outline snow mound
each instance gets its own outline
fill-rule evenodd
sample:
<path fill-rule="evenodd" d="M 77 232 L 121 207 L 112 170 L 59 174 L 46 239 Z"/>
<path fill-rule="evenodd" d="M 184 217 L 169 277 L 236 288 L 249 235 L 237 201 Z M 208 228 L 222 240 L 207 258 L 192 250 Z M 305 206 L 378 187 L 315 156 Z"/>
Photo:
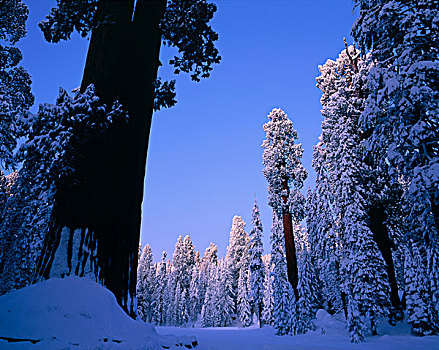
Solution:
<path fill-rule="evenodd" d="M 316 331 L 318 331 L 322 334 L 328 334 L 330 335 L 335 334 L 346 333 L 347 336 L 346 327 L 344 322 L 331 315 L 324 309 L 319 309 L 316 313 L 316 318 L 314 321 L 316 327 Z"/>
<path fill-rule="evenodd" d="M 129 317 L 118 304 L 113 294 L 105 288 L 89 279 L 72 276 L 62 279 L 53 278 L 5 295 L 0 297 L 0 348 L 24 349 L 140 349 L 144 350 L 193 348 L 196 344 L 195 338 L 189 337 L 160 336 L 156 332 L 154 326 Z"/>

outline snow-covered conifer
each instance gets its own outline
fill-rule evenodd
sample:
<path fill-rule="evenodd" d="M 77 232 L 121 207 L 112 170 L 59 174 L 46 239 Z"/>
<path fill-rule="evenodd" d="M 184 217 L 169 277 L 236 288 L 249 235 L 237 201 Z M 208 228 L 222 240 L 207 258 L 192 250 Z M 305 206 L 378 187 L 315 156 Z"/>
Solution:
<path fill-rule="evenodd" d="M 299 283 L 298 287 L 299 291 L 298 312 L 298 316 L 301 320 L 297 324 L 297 329 L 298 333 L 305 333 L 309 330 L 313 330 L 314 328 L 313 320 L 318 307 L 318 283 L 317 276 L 310 252 L 308 250 L 304 250 L 300 253 L 299 266 Z"/>
<path fill-rule="evenodd" d="M 422 264 L 423 262 L 419 249 L 415 243 L 411 242 L 405 253 L 405 271 L 406 301 L 408 317 L 408 321 L 412 326 L 412 333 L 416 335 L 424 335 L 428 334 L 428 330 L 431 329 L 430 324 L 432 321 L 428 308 L 430 302 L 429 297 L 428 281 L 424 273 Z"/>
<path fill-rule="evenodd" d="M 236 291 L 238 287 L 239 270 L 242 268 L 248 269 L 249 261 L 248 249 L 249 239 L 248 235 L 245 231 L 245 223 L 240 216 L 234 216 L 230 233 L 229 244 L 227 248 L 226 259 L 226 263 L 230 272 L 230 276 L 232 285 L 232 290 Z M 232 295 L 234 301 L 235 311 L 237 304 L 236 293 Z"/>
<path fill-rule="evenodd" d="M 28 9 L 24 2 L 17 0 L 6 0 L 1 2 L 0 11 L 0 40 L 2 44 L 0 46 L 0 154 L 0 167 L 5 168 L 9 168 L 15 164 L 14 153 L 18 137 L 23 135 L 24 131 L 22 128 L 26 118 L 28 109 L 33 104 L 34 98 L 31 92 L 31 80 L 27 71 L 19 64 L 22 59 L 22 52 L 17 48 L 16 43 L 27 34 L 25 26 L 28 16 Z"/>
<path fill-rule="evenodd" d="M 330 175 L 328 179 L 332 195 L 332 205 L 337 222 L 336 230 L 339 236 L 335 241 L 331 238 L 330 245 L 336 244 L 339 238 L 341 251 L 335 252 L 336 256 L 340 253 L 340 270 L 342 278 L 342 290 L 346 295 L 349 333 L 353 342 L 363 341 L 366 328 L 365 321 L 368 316 L 372 318 L 371 329 L 375 331 L 376 319 L 387 312 L 386 308 L 389 292 L 388 279 L 384 261 L 367 223 L 368 215 L 366 211 L 368 206 L 362 173 L 369 168 L 363 160 L 358 121 L 364 106 L 364 99 L 361 95 L 362 88 L 359 84 L 369 68 L 369 61 L 353 60 L 354 56 L 358 57 L 359 53 L 355 48 L 349 47 L 341 53 L 336 61 L 329 60 L 320 68 L 321 76 L 317 78 L 318 86 L 322 91 L 322 113 L 325 119 L 322 125 L 322 145 L 314 151 L 316 156 L 321 157 L 317 164 L 319 173 L 325 175 L 322 180 L 326 181 L 326 172 Z M 332 231 L 330 226 L 323 227 L 329 235 Z M 317 231 L 317 237 L 322 237 L 323 231 Z M 326 253 L 334 250 L 325 249 Z M 367 275 L 364 271 L 371 271 Z M 323 181 L 322 185 L 327 186 Z"/>
<path fill-rule="evenodd" d="M 232 315 L 235 309 L 234 301 L 233 301 L 236 296 L 235 290 L 233 290 L 232 279 L 232 274 L 228 263 L 223 259 L 221 259 L 218 265 L 216 296 L 216 309 L 215 326 L 224 327 L 229 326 L 232 322 Z"/>
<path fill-rule="evenodd" d="M 439 88 L 436 82 L 439 75 L 438 46 L 439 5 L 437 1 L 423 0 L 401 0 L 363 1 L 357 0 L 353 3 L 360 7 L 360 15 L 353 27 L 352 34 L 364 51 L 370 48 L 374 66 L 368 74 L 367 81 L 369 93 L 365 108 L 360 119 L 360 124 L 369 136 L 364 144 L 365 150 L 373 155 L 376 162 L 384 166 L 389 163 L 389 175 L 403 177 L 408 186 L 404 194 L 407 228 L 404 240 L 410 252 L 411 241 L 415 242 L 421 261 L 419 273 L 425 276 L 418 278 L 428 280 L 430 275 L 437 275 L 438 265 L 432 266 L 427 260 L 437 245 L 439 233 L 439 151 L 437 144 L 439 137 L 439 127 L 437 115 L 439 114 Z M 428 302 L 422 315 L 419 309 L 414 313 L 410 313 L 415 309 L 409 310 L 409 318 L 415 334 L 429 334 L 438 332 L 439 326 L 434 320 L 439 318 L 437 304 L 432 303 L 436 291 L 428 290 L 427 295 Z M 413 287 L 406 286 L 410 291 L 417 288 L 417 279 L 407 275 L 406 283 L 414 283 Z M 432 316 L 432 320 L 424 322 Z"/>
<path fill-rule="evenodd" d="M 293 127 L 293 123 L 281 109 L 273 109 L 268 116 L 269 121 L 264 126 L 266 137 L 262 145 L 264 149 L 263 155 L 264 175 L 268 183 L 268 191 L 269 195 L 268 202 L 275 212 L 277 216 L 283 220 L 283 225 L 288 278 L 293 288 L 296 299 L 298 296 L 297 286 L 298 280 L 298 274 L 297 261 L 293 229 L 293 224 L 299 223 L 305 216 L 305 198 L 300 191 L 307 176 L 307 172 L 302 165 L 302 158 L 303 150 L 301 144 L 295 144 L 298 138 L 297 132 Z"/>
<path fill-rule="evenodd" d="M 242 267 L 239 272 L 238 284 L 237 297 L 237 316 L 239 320 L 240 325 L 244 327 L 250 326 L 252 322 L 252 317 L 250 299 L 248 293 L 248 274 Z"/>
<path fill-rule="evenodd" d="M 200 263 L 199 282 L 198 286 L 199 292 L 199 298 L 200 308 L 202 307 L 205 301 L 205 297 L 208 284 L 210 278 L 211 266 L 216 266 L 218 261 L 217 252 L 217 246 L 211 242 L 209 246 L 205 251 L 204 255 Z"/>
<path fill-rule="evenodd" d="M 296 302 L 292 287 L 287 278 L 286 260 L 282 228 L 282 224 L 277 216 L 276 212 L 273 212 L 273 222 L 271 230 L 271 243 L 272 247 L 271 254 L 271 263 L 273 266 L 273 270 L 272 274 L 273 278 L 273 325 L 276 330 L 278 335 L 292 335 L 296 334 Z"/>
<path fill-rule="evenodd" d="M 204 301 L 201 312 L 201 323 L 203 327 L 211 327 L 215 326 L 216 312 L 218 306 L 217 303 L 217 297 L 218 277 L 218 267 L 213 264 L 209 266 L 209 272 L 205 275 L 208 276 L 206 289 L 204 297 Z"/>
<path fill-rule="evenodd" d="M 273 325 L 273 309 L 274 305 L 273 292 L 273 278 L 272 274 L 273 270 L 272 271 L 271 256 L 269 255 L 263 255 L 264 269 L 264 286 L 263 303 L 262 320 L 262 324 Z"/>
<path fill-rule="evenodd" d="M 143 249 L 137 272 L 137 289 L 136 293 L 137 297 L 138 315 L 141 319 L 147 322 L 153 322 L 154 318 L 154 307 L 155 301 L 154 299 L 156 283 L 156 273 L 152 255 L 152 251 L 148 243 Z"/>
<path fill-rule="evenodd" d="M 94 93 L 94 89 L 91 85 L 84 93 L 77 92 L 72 98 L 62 88 L 55 105 L 43 104 L 34 118 L 28 122 L 27 139 L 20 147 L 17 158 L 23 163 L 11 191 L 12 195 L 7 200 L 0 223 L 0 249 L 3 253 L 0 259 L 0 293 L 6 292 L 12 288 L 18 288 L 30 283 L 41 273 L 38 269 L 46 266 L 47 262 L 41 255 L 43 242 L 50 227 L 54 199 L 58 189 L 67 179 L 81 180 L 88 175 L 73 170 L 76 164 L 84 155 L 90 142 L 105 142 L 104 132 L 110 127 L 123 124 L 126 120 L 126 116 L 122 111 L 120 105 L 116 103 L 111 107 L 105 106 Z M 90 231 L 64 229 L 61 233 L 60 245 L 53 259 L 52 270 L 46 272 L 53 276 L 63 276 L 73 273 L 96 276 L 91 269 L 96 268 L 94 240 Z M 69 242 L 73 242 L 73 247 L 69 246 Z"/>
<path fill-rule="evenodd" d="M 197 317 L 201 312 L 202 305 L 200 305 L 199 286 L 200 282 L 199 277 L 197 266 L 193 266 L 192 275 L 189 290 L 188 298 L 189 316 L 191 322 L 197 322 Z"/>
<path fill-rule="evenodd" d="M 165 292 L 167 284 L 167 271 L 166 256 L 166 252 L 163 252 L 161 261 L 157 264 L 156 279 L 156 284 L 154 290 L 154 301 L 155 299 L 154 308 L 154 323 L 158 325 L 164 325 L 166 322 L 166 310 L 165 301 L 164 296 L 165 298 Z"/>
<path fill-rule="evenodd" d="M 262 324 L 261 320 L 263 307 L 264 287 L 264 265 L 262 259 L 263 250 L 262 235 L 263 231 L 262 224 L 260 217 L 259 208 L 257 204 L 256 197 L 255 199 L 252 214 L 252 229 L 249 235 L 250 239 L 249 246 L 250 273 L 250 278 L 251 300 L 253 309 L 258 318 L 260 325 Z"/>

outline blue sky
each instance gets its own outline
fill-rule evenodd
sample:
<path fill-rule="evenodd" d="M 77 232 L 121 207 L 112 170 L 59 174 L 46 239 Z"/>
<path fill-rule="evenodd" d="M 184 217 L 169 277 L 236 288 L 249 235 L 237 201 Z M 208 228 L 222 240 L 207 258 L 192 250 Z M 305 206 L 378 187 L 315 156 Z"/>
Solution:
<path fill-rule="evenodd" d="M 240 215 L 247 223 L 247 230 L 251 229 L 251 212 L 255 193 L 258 199 L 264 227 L 264 247 L 269 252 L 271 211 L 267 204 L 266 182 L 262 173 L 262 153 L 261 144 L 264 138 L 263 126 L 271 109 L 279 107 L 287 112 L 299 134 L 299 140 L 305 149 L 303 162 L 310 175 L 303 189 L 313 185 L 315 176 L 311 167 L 312 149 L 320 133 L 320 93 L 315 84 L 319 64 L 323 64 L 328 58 L 335 58 L 344 47 L 343 36 L 352 42 L 349 33 L 355 18 L 350 0 L 215 0 L 218 10 L 212 23 L 220 38 L 217 44 L 223 59 L 220 65 L 215 66 L 211 78 L 195 84 L 185 74 L 177 77 L 177 106 L 154 114 L 148 158 L 141 241 L 151 245 L 155 259 L 159 259 L 162 251 L 172 254 L 178 235 L 190 235 L 197 249 L 202 253 L 211 241 L 218 245 L 220 255 L 224 255 L 233 216 Z M 88 40 L 74 35 L 71 41 L 53 45 L 45 43 L 37 24 L 49 11 L 56 1 L 26 0 L 29 7 L 28 36 L 20 42 L 24 57 L 23 64 L 30 72 L 33 82 L 32 88 L 36 101 L 33 112 L 41 102 L 54 103 L 60 86 L 70 90 L 80 85 L 88 44 Z M 166 47 L 162 52 L 161 60 L 165 63 L 173 52 Z M 173 78 L 169 69 L 162 67 L 159 73 L 163 78 Z"/>

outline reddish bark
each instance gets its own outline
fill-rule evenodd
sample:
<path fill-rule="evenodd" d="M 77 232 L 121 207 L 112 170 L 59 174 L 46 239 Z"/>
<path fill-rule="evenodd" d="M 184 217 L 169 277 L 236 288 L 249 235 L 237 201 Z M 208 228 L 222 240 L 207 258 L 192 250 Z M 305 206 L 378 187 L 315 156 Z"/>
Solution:
<path fill-rule="evenodd" d="M 288 211 L 284 211 L 282 216 L 283 222 L 284 233 L 286 253 L 287 267 L 287 271 L 288 279 L 293 289 L 297 301 L 299 296 L 297 287 L 298 285 L 298 269 L 296 252 L 292 219 L 292 214 Z M 287 179 L 283 179 L 282 184 L 283 190 L 287 192 L 287 196 L 282 196 L 282 199 L 285 205 L 287 203 L 288 199 L 289 188 Z"/>

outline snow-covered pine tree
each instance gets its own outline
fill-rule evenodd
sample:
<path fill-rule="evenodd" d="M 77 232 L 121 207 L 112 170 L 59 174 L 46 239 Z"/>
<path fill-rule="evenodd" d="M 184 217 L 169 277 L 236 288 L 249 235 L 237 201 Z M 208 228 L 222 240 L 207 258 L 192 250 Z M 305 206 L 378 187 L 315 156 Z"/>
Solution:
<path fill-rule="evenodd" d="M 263 155 L 264 175 L 268 182 L 269 204 L 276 213 L 279 218 L 282 218 L 284 234 L 288 279 L 292 286 L 296 299 L 298 299 L 298 293 L 297 289 L 298 279 L 298 274 L 297 261 L 293 229 L 293 223 L 299 223 L 305 216 L 305 199 L 300 191 L 307 176 L 307 172 L 302 165 L 301 160 L 303 152 L 301 145 L 295 143 L 298 138 L 297 133 L 291 121 L 282 109 L 273 109 L 268 116 L 269 121 L 263 126 L 267 136 L 262 145 L 264 149 Z"/>
<path fill-rule="evenodd" d="M 218 250 L 216 244 L 210 243 L 209 247 L 206 248 L 204 255 L 200 262 L 199 283 L 199 301 L 200 305 L 199 307 L 201 313 L 201 308 L 205 301 L 205 297 L 209 279 L 209 274 L 211 270 L 212 265 L 216 266 L 218 262 L 217 251 Z"/>
<path fill-rule="evenodd" d="M 263 303 L 262 320 L 262 324 L 273 325 L 273 309 L 274 305 L 273 292 L 273 278 L 272 274 L 273 270 L 272 269 L 273 265 L 271 263 L 271 255 L 265 255 L 262 257 L 264 265 L 264 286 Z"/>
<path fill-rule="evenodd" d="M 156 279 L 156 284 L 154 290 L 154 301 L 155 299 L 154 308 L 154 323 L 157 325 L 165 325 L 166 321 L 166 315 L 165 292 L 167 284 L 167 275 L 166 252 L 163 252 L 161 261 L 157 264 Z"/>
<path fill-rule="evenodd" d="M 240 216 L 234 216 L 233 218 L 231 232 L 230 230 L 229 244 L 227 248 L 225 263 L 226 263 L 230 272 L 231 286 L 234 292 L 231 296 L 235 305 L 234 309 L 236 312 L 237 302 L 237 296 L 236 292 L 238 287 L 239 272 L 241 268 L 247 270 L 249 265 L 249 255 L 248 251 L 249 237 L 245 230 L 245 223 Z"/>
<path fill-rule="evenodd" d="M 312 164 L 316 174 L 316 188 L 314 192 L 309 191 L 307 199 L 307 228 L 311 251 L 311 255 L 315 262 L 319 281 L 321 285 L 322 304 L 327 311 L 332 314 L 341 310 L 343 306 L 340 275 L 340 244 L 339 244 L 336 220 L 334 216 L 334 204 L 333 191 L 330 185 L 329 179 L 330 175 L 328 169 L 331 167 L 328 161 L 327 152 L 322 134 L 319 138 L 319 143 L 314 147 Z M 324 131 L 329 136 L 332 124 L 325 121 L 321 124 Z"/>
<path fill-rule="evenodd" d="M 31 80 L 27 71 L 19 64 L 22 59 L 22 52 L 17 48 L 16 43 L 26 35 L 26 30 L 25 26 L 28 16 L 28 8 L 21 0 L 5 0 L 1 2 L 0 11 L 0 40 L 2 44 L 0 46 L 0 154 L 0 168 L 5 169 L 15 165 L 16 161 L 13 154 L 16 146 L 18 137 L 23 135 L 22 124 L 25 120 L 28 114 L 28 110 L 35 100 L 31 92 Z"/>
<path fill-rule="evenodd" d="M 156 270 L 153 261 L 152 251 L 148 243 L 143 249 L 139 263 L 137 273 L 137 298 L 138 316 L 145 322 L 154 322 L 154 309 L 156 302 L 154 299 L 155 294 L 155 289 L 157 285 L 156 276 Z"/>
<path fill-rule="evenodd" d="M 249 244 L 250 276 L 251 302 L 255 314 L 257 315 L 260 326 L 262 325 L 261 319 L 262 319 L 263 302 L 264 292 L 264 264 L 262 260 L 263 248 L 262 237 L 263 229 L 258 206 L 255 198 L 252 214 L 252 229 L 249 235 L 250 239 Z"/>
<path fill-rule="evenodd" d="M 215 320 L 214 325 L 220 327 L 224 327 L 228 326 L 232 324 L 232 315 L 235 310 L 234 298 L 236 298 L 236 294 L 233 288 L 232 275 L 229 264 L 225 259 L 221 259 L 218 264 L 215 297 L 216 302 L 215 307 L 216 307 L 215 314 Z M 246 267 L 242 267 L 243 269 Z"/>
<path fill-rule="evenodd" d="M 176 290 L 175 274 L 173 272 L 173 266 L 171 261 L 168 261 L 166 266 L 167 268 L 166 272 L 167 278 L 164 296 L 163 298 L 164 318 L 164 325 L 175 325 L 175 318 L 176 312 L 175 308 Z"/>
<path fill-rule="evenodd" d="M 347 297 L 347 312 L 349 333 L 353 342 L 358 342 L 364 339 L 366 317 L 370 316 L 372 320 L 371 329 L 375 332 L 376 318 L 386 313 L 387 302 L 390 289 L 384 261 L 367 223 L 368 216 L 366 212 L 367 204 L 362 173 L 368 166 L 363 162 L 358 119 L 364 106 L 364 99 L 361 95 L 362 88 L 357 85 L 362 83 L 362 78 L 369 68 L 367 61 L 359 60 L 353 61 L 353 57 L 358 56 L 359 52 L 353 47 L 347 47 L 339 56 L 336 61 L 328 60 L 324 65 L 319 67 L 322 74 L 317 80 L 318 86 L 323 91 L 322 102 L 322 113 L 325 117 L 322 127 L 323 131 L 322 138 L 325 143 L 326 159 L 330 177 L 330 182 L 334 200 L 334 213 L 337 218 L 337 230 L 340 236 L 341 248 L 341 270 L 343 291 Z"/>
<path fill-rule="evenodd" d="M 217 265 L 211 264 L 208 269 L 210 269 L 206 275 L 207 279 L 207 284 L 204 297 L 204 301 L 201 312 L 201 323 L 202 327 L 211 327 L 215 326 L 216 312 L 218 306 L 217 303 L 218 271 L 219 269 Z"/>
<path fill-rule="evenodd" d="M 405 269 L 406 300 L 406 305 L 408 316 L 409 314 L 408 321 L 412 326 L 412 333 L 415 335 L 427 335 L 430 329 L 430 334 L 433 333 L 429 324 L 430 320 L 428 307 L 430 306 L 428 280 L 425 276 L 423 262 L 419 249 L 415 242 L 411 242 L 406 249 L 404 271 Z"/>
<path fill-rule="evenodd" d="M 183 239 L 181 235 L 180 235 L 175 246 L 175 252 L 174 250 L 172 265 L 173 263 L 173 281 L 175 284 L 175 299 L 179 295 L 179 299 L 174 300 L 175 309 L 173 313 L 173 324 L 180 325 L 183 320 L 183 311 L 185 309 L 188 315 L 191 306 L 190 304 L 185 305 L 182 311 L 177 309 L 181 307 L 182 299 L 183 297 L 188 294 L 191 282 L 192 272 L 195 265 L 195 251 L 191 240 L 189 236 L 187 236 Z M 185 303 L 189 303 L 190 298 L 186 297 L 184 300 Z"/>
<path fill-rule="evenodd" d="M 314 330 L 314 324 L 312 320 L 315 318 L 315 314 L 318 308 L 318 288 L 319 288 L 316 271 L 312 259 L 311 254 L 307 249 L 301 251 L 299 255 L 299 281 L 298 288 L 300 297 L 299 298 L 297 311 L 300 322 L 297 323 L 297 333 L 305 333 L 310 330 Z"/>
<path fill-rule="evenodd" d="M 197 320 L 198 314 L 202 313 L 201 312 L 202 305 L 200 305 L 199 287 L 200 281 L 199 277 L 199 273 L 196 265 L 194 265 L 192 270 L 192 274 L 191 279 L 189 290 L 188 299 L 189 314 L 190 322 L 195 323 Z"/>
<path fill-rule="evenodd" d="M 276 330 L 278 335 L 295 335 L 297 330 L 296 307 L 296 300 L 291 285 L 288 280 L 287 273 L 285 252 L 282 225 L 275 211 L 273 211 L 273 223 L 271 229 L 271 243 L 272 247 L 271 252 L 271 260 L 270 262 L 273 266 L 273 271 L 271 275 L 273 276 L 273 325 Z"/>
<path fill-rule="evenodd" d="M 408 189 L 404 193 L 407 216 L 407 229 L 405 237 L 405 244 L 410 247 L 412 240 L 420 252 L 422 280 L 438 275 L 438 264 L 432 265 L 427 260 L 437 248 L 439 232 L 439 150 L 437 146 L 439 138 L 439 88 L 437 82 L 439 75 L 438 46 L 439 2 L 428 0 L 385 0 L 363 1 L 357 0 L 353 3 L 360 8 L 360 15 L 353 27 L 352 34 L 364 51 L 369 48 L 375 65 L 368 75 L 369 95 L 367 101 L 367 106 L 361 116 L 360 122 L 368 137 L 365 143 L 366 150 L 373 154 L 376 161 L 381 164 L 389 162 L 389 174 L 401 177 L 408 183 Z M 419 310 L 411 314 L 414 309 L 409 310 L 409 318 L 415 334 L 430 334 L 439 332 L 439 307 L 434 296 L 437 291 L 429 289 L 426 307 L 423 315 Z M 405 281 L 416 285 L 405 285 L 408 290 L 417 290 L 415 279 L 407 277 Z"/>
<path fill-rule="evenodd" d="M 251 310 L 250 297 L 248 294 L 248 273 L 242 267 L 239 272 L 238 284 L 237 297 L 237 317 L 241 326 L 246 327 L 250 326 L 252 322 L 252 315 Z"/>

